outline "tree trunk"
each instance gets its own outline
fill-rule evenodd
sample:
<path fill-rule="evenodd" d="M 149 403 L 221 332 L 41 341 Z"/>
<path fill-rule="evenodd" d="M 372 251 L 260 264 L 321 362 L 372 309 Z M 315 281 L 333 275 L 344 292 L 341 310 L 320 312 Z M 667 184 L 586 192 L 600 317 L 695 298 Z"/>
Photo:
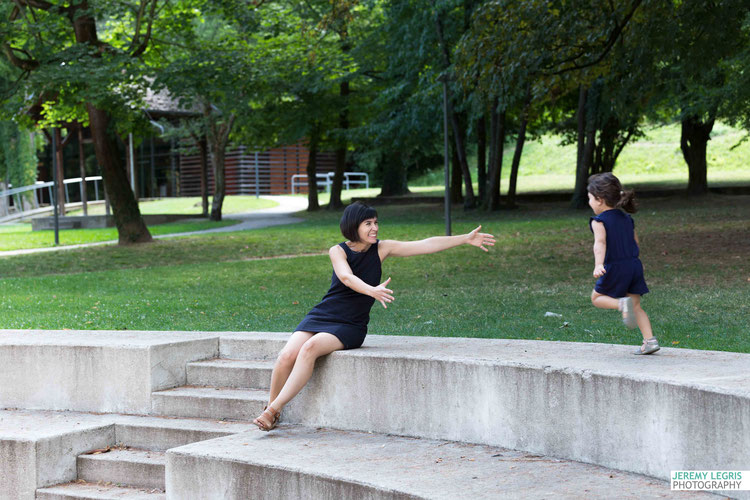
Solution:
<path fill-rule="evenodd" d="M 110 133 L 111 118 L 108 113 L 99 109 L 91 103 L 86 103 L 92 137 L 94 143 L 97 160 L 102 169 L 105 188 L 108 197 L 111 204 L 118 233 L 118 241 L 120 245 L 136 243 L 151 242 L 152 238 L 144 222 L 134 195 L 128 184 L 126 175 L 120 160 L 114 137 Z M 98 41 L 96 29 L 96 23 L 89 10 L 87 1 L 76 5 L 76 12 L 71 17 L 77 43 L 96 45 Z"/>
<path fill-rule="evenodd" d="M 4 216 L 8 215 L 8 208 L 9 210 L 8 203 L 9 197 L 4 196 L 0 198 L 0 216 Z M 4 180 L 0 180 L 0 192 L 4 191 L 8 189 L 7 185 Z"/>
<path fill-rule="evenodd" d="M 108 132 L 110 125 L 110 116 L 104 111 L 100 110 L 91 104 L 86 104 L 87 108 L 92 136 L 97 159 L 102 171 L 105 188 L 109 202 L 112 208 L 116 226 L 118 231 L 118 241 L 120 245 L 136 243 L 152 242 L 152 238 L 144 222 L 134 195 L 128 183 L 126 173 L 120 161 L 115 139 Z"/>
<path fill-rule="evenodd" d="M 585 208 L 588 204 L 587 187 L 589 167 L 586 161 L 587 147 L 590 144 L 586 142 L 587 132 L 590 120 L 587 119 L 587 113 L 589 98 L 588 93 L 588 89 L 581 84 L 579 87 L 579 96 L 577 112 L 577 148 L 576 171 L 576 178 L 573 196 L 571 200 L 571 208 Z"/>
<path fill-rule="evenodd" d="M 484 203 L 486 199 L 487 189 L 486 157 L 487 153 L 486 142 L 486 118 L 484 115 L 477 120 L 477 161 L 478 197 L 481 203 Z"/>
<path fill-rule="evenodd" d="M 226 195 L 226 175 L 225 156 L 226 148 L 233 124 L 236 116 L 232 113 L 225 123 L 218 123 L 215 121 L 218 117 L 214 116 L 211 106 L 209 105 L 204 106 L 204 115 L 207 119 L 208 143 L 211 154 L 211 160 L 214 176 L 214 194 L 211 209 L 210 220 L 215 221 L 221 221 L 223 202 Z"/>
<path fill-rule="evenodd" d="M 597 143 L 595 159 L 591 174 L 607 172 L 612 172 L 620 153 L 627 144 L 635 132 L 635 127 L 624 130 L 620 121 L 611 117 L 601 128 L 599 132 L 599 139 Z"/>
<path fill-rule="evenodd" d="M 225 149 L 220 147 L 212 146 L 211 160 L 214 177 L 214 192 L 211 207 L 210 220 L 215 221 L 222 221 L 222 215 L 223 202 L 226 194 L 225 165 Z"/>
<path fill-rule="evenodd" d="M 507 205 L 510 209 L 516 207 L 515 201 L 517 181 L 517 177 L 521 158 L 526 136 L 526 132 L 528 121 L 529 110 L 531 102 L 530 88 L 528 88 L 526 97 L 520 121 L 520 125 L 511 167 L 511 172 L 509 182 Z"/>
<path fill-rule="evenodd" d="M 58 181 L 57 191 L 58 204 L 58 208 L 60 216 L 64 216 L 66 212 L 65 205 L 65 192 L 66 190 L 64 182 L 64 157 L 63 152 L 64 146 L 64 142 L 61 136 L 61 132 L 58 128 L 58 133 L 53 135 L 53 140 L 57 140 L 56 151 L 56 173 Z"/>
<path fill-rule="evenodd" d="M 451 178 L 450 195 L 452 203 L 460 203 L 464 201 L 462 189 L 463 178 L 461 166 L 455 143 L 451 145 Z"/>
<path fill-rule="evenodd" d="M 689 173 L 688 192 L 689 195 L 704 195 L 708 193 L 707 176 L 707 162 L 706 158 L 707 148 L 707 143 L 710 139 L 710 135 L 715 121 L 715 115 L 712 113 L 708 120 L 703 123 L 697 116 L 688 116 L 682 120 L 681 135 L 680 143 L 683 156 L 688 166 Z"/>
<path fill-rule="evenodd" d="M 307 166 L 308 192 L 308 206 L 307 211 L 317 211 L 320 207 L 318 199 L 317 175 L 317 156 L 320 136 L 320 124 L 316 122 L 312 127 L 309 145 L 309 153 Z"/>
<path fill-rule="evenodd" d="M 344 174 L 346 167 L 347 145 L 346 139 L 342 137 L 335 152 L 335 168 L 328 209 L 339 209 L 343 207 L 341 196 Z M 342 134 L 342 136 L 349 127 L 348 106 L 348 98 L 350 91 L 349 81 L 345 81 L 340 83 L 340 95 L 342 102 L 342 107 L 339 113 L 339 128 Z"/>
<path fill-rule="evenodd" d="M 381 157 L 382 185 L 380 196 L 399 196 L 409 193 L 407 178 L 407 170 L 402 160 L 401 152 L 397 151 L 391 153 L 386 156 Z"/>
<path fill-rule="evenodd" d="M 88 216 L 87 197 L 87 191 L 85 163 L 83 140 L 83 127 L 79 124 L 77 132 L 78 132 L 78 144 L 79 166 L 81 181 L 81 200 L 84 216 Z"/>
<path fill-rule="evenodd" d="M 204 134 L 197 142 L 200 154 L 200 184 L 202 204 L 202 214 L 205 218 L 209 216 L 208 187 L 208 147 L 206 138 Z"/>
<path fill-rule="evenodd" d="M 463 177 L 465 191 L 464 204 L 464 208 L 473 208 L 476 202 L 473 189 L 472 181 L 467 160 L 466 153 L 465 128 L 461 126 L 464 120 L 461 120 L 458 114 L 454 112 L 452 104 L 449 99 L 449 115 L 454 135 L 457 157 Z"/>
<path fill-rule="evenodd" d="M 498 210 L 500 203 L 500 184 L 504 150 L 506 112 L 498 113 L 495 105 L 493 105 L 490 136 L 491 136 L 489 173 L 487 210 Z"/>

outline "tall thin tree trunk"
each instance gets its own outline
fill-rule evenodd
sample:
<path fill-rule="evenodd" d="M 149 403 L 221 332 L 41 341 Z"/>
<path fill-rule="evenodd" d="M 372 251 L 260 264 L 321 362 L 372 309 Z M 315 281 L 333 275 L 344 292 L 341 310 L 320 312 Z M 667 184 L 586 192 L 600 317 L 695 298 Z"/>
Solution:
<path fill-rule="evenodd" d="M 339 127 L 341 135 L 335 153 L 335 169 L 328 207 L 328 209 L 340 209 L 343 205 L 341 198 L 341 194 L 343 185 L 344 173 L 346 169 L 347 151 L 347 141 L 346 136 L 349 126 L 349 104 L 350 82 L 348 80 L 340 82 L 339 89 L 340 103 L 341 107 L 339 113 Z M 351 48 L 348 38 L 348 30 L 346 26 L 338 33 L 340 41 L 341 51 L 345 56 L 350 52 Z"/>
<path fill-rule="evenodd" d="M 56 173 L 58 181 L 57 192 L 59 215 L 64 216 L 66 212 L 65 203 L 65 194 L 66 188 L 64 184 L 64 158 L 63 151 L 65 142 L 62 138 L 59 130 L 58 133 L 52 137 L 57 141 L 56 150 Z"/>
<path fill-rule="evenodd" d="M 712 114 L 709 119 L 704 122 L 695 116 L 688 116 L 682 120 L 681 135 L 680 144 L 683 156 L 688 166 L 689 174 L 688 188 L 687 191 L 689 195 L 704 195 L 708 193 L 707 176 L 707 161 L 706 157 L 707 149 L 707 144 L 710 139 L 710 135 L 715 121 L 715 115 Z"/>
<path fill-rule="evenodd" d="M 344 173 L 346 169 L 347 145 L 346 139 L 342 136 L 339 141 L 335 154 L 335 168 L 328 209 L 340 209 L 343 205 L 341 198 L 343 183 Z M 340 95 L 342 103 L 342 107 L 339 112 L 339 128 L 343 136 L 349 127 L 348 102 L 348 98 L 350 91 L 350 86 L 348 80 L 340 83 Z"/>
<path fill-rule="evenodd" d="M 84 217 L 88 215 L 87 198 L 87 191 L 86 176 L 84 152 L 83 139 L 83 127 L 79 124 L 77 132 L 78 132 L 78 146 L 79 166 L 81 179 L 81 199 Z"/>
<path fill-rule="evenodd" d="M 459 158 L 455 144 L 451 144 L 451 178 L 450 195 L 452 203 L 459 203 L 463 202 L 462 183 L 463 182 L 461 164 Z"/>
<path fill-rule="evenodd" d="M 454 134 L 455 148 L 458 161 L 463 178 L 465 191 L 464 208 L 473 208 L 476 202 L 474 194 L 473 187 L 466 154 L 465 128 L 461 126 L 462 121 L 458 115 L 452 110 L 452 105 L 449 100 L 449 113 L 451 124 Z"/>
<path fill-rule="evenodd" d="M 204 107 L 204 114 L 209 122 L 207 128 L 209 132 L 208 142 L 211 154 L 211 160 L 214 177 L 214 194 L 211 209 L 210 220 L 217 221 L 222 221 L 222 212 L 223 202 L 226 195 L 226 167 L 225 160 L 226 148 L 236 114 L 231 114 L 225 123 L 217 123 L 210 104 Z"/>
<path fill-rule="evenodd" d="M 525 141 L 528 121 L 529 110 L 531 103 L 531 97 L 530 88 L 528 88 L 520 121 L 520 125 L 511 167 L 511 172 L 509 182 L 507 206 L 511 208 L 516 206 L 515 202 L 518 171 L 520 166 L 520 162 Z"/>
<path fill-rule="evenodd" d="M 475 207 L 475 198 L 468 163 L 466 156 L 465 134 L 460 123 L 459 117 L 454 108 L 450 94 L 446 103 L 456 146 L 456 151 L 464 178 L 466 195 L 464 203 L 465 208 Z M 442 21 L 440 17 L 440 13 L 436 11 L 435 21 L 438 40 L 443 56 L 446 70 L 449 70 L 451 66 L 450 57 L 450 51 L 444 38 Z"/>
<path fill-rule="evenodd" d="M 490 134 L 492 142 L 490 146 L 490 168 L 488 186 L 488 197 L 487 210 L 498 210 L 500 203 L 500 184 L 504 150 L 506 111 L 498 112 L 495 104 L 492 111 L 491 130 Z"/>
<path fill-rule="evenodd" d="M 487 189 L 487 181 L 486 162 L 487 158 L 486 135 L 486 118 L 483 114 L 477 121 L 476 129 L 477 131 L 477 168 L 478 190 L 478 196 L 481 203 L 484 203 L 486 199 Z"/>
<path fill-rule="evenodd" d="M 306 171 L 308 180 L 308 206 L 307 211 L 317 211 L 320 207 L 318 199 L 317 175 L 317 156 L 319 144 L 320 126 L 319 122 L 315 122 L 311 130 L 311 135 L 309 145 L 309 153 L 307 167 Z"/>
<path fill-rule="evenodd" d="M 577 119 L 577 147 L 576 170 L 576 178 L 573 196 L 571 200 L 571 208 L 582 208 L 588 205 L 588 199 L 586 191 L 589 167 L 585 160 L 586 156 L 587 111 L 588 94 L 588 90 L 585 86 L 579 85 L 579 95 L 578 106 L 576 115 Z"/>
<path fill-rule="evenodd" d="M 207 218 L 209 214 L 208 187 L 208 147 L 205 135 L 203 135 L 197 142 L 200 154 L 200 183 L 202 206 L 202 215 Z"/>

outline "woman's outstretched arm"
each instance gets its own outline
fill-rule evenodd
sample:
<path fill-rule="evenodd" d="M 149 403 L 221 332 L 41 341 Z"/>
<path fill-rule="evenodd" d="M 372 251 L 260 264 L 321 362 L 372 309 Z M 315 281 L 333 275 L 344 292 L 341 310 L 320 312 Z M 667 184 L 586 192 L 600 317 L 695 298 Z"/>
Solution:
<path fill-rule="evenodd" d="M 481 225 L 469 233 L 461 235 L 451 236 L 438 236 L 416 241 L 411 241 L 383 240 L 379 242 L 379 249 L 381 252 L 381 260 L 389 256 L 394 256 L 403 257 L 434 253 L 465 244 L 470 244 L 488 252 L 487 246 L 494 246 L 495 240 L 494 235 L 479 232 Z"/>
<path fill-rule="evenodd" d="M 384 308 L 387 308 L 387 303 L 394 301 L 393 291 L 387 288 L 387 285 L 390 281 L 390 276 L 386 281 L 375 287 L 367 284 L 353 273 L 347 261 L 345 252 L 340 246 L 336 245 L 329 249 L 329 254 L 334 271 L 339 280 L 346 286 L 359 293 L 370 296 L 382 304 Z"/>

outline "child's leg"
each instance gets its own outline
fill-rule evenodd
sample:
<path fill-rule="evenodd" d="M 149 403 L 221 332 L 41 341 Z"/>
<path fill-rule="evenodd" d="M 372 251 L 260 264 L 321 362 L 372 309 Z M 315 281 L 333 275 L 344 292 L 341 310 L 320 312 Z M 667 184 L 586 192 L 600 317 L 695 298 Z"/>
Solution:
<path fill-rule="evenodd" d="M 594 290 L 592 290 L 591 300 L 593 305 L 599 308 L 606 309 L 620 309 L 619 300 L 620 299 L 607 296 L 599 293 Z"/>
<path fill-rule="evenodd" d="M 649 318 L 646 313 L 641 307 L 640 302 L 641 296 L 636 294 L 627 294 L 632 299 L 637 323 L 644 340 L 647 340 L 653 337 L 653 334 Z"/>

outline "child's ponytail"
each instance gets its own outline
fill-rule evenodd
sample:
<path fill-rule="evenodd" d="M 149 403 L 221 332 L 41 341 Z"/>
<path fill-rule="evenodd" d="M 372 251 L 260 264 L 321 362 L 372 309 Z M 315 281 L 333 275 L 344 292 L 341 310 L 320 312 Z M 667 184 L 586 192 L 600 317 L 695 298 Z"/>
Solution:
<path fill-rule="evenodd" d="M 620 191 L 620 199 L 615 206 L 615 208 L 621 209 L 629 213 L 635 213 L 637 210 L 637 206 L 635 200 L 635 194 L 633 190 L 628 190 L 626 191 Z"/>

